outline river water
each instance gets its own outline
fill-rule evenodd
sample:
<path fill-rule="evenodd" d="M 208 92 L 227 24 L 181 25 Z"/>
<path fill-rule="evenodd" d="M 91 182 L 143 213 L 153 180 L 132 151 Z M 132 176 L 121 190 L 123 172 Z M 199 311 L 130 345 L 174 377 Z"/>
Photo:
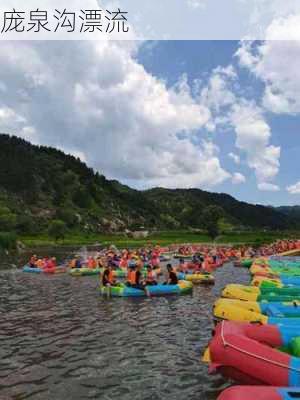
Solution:
<path fill-rule="evenodd" d="M 216 272 L 216 285 L 212 287 L 195 286 L 193 295 L 138 299 L 102 299 L 97 292 L 98 279 L 94 277 L 74 278 L 67 275 L 47 276 L 23 273 L 17 269 L 1 270 L 0 275 L 0 399 L 65 400 L 101 399 L 106 400 L 183 400 L 215 400 L 222 389 L 226 386 L 226 382 L 219 377 L 208 375 L 207 366 L 199 360 L 210 337 L 213 324 L 211 306 L 225 284 L 233 282 L 249 282 L 247 270 L 234 267 L 229 263 Z"/>

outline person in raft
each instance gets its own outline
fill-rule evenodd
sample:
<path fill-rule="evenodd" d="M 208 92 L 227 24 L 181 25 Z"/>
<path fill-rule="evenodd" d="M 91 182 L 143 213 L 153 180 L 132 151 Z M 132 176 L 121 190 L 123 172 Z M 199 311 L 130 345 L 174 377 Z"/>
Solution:
<path fill-rule="evenodd" d="M 36 263 L 38 259 L 37 256 L 38 255 L 33 255 L 30 259 L 28 264 L 30 268 L 35 268 L 37 267 Z"/>
<path fill-rule="evenodd" d="M 157 285 L 157 276 L 151 265 L 148 265 L 147 268 L 147 272 L 145 282 L 144 280 L 145 285 Z"/>
<path fill-rule="evenodd" d="M 102 285 L 106 287 L 107 286 L 116 286 L 117 282 L 116 281 L 114 272 L 113 267 L 111 264 L 108 264 L 105 268 L 103 273 L 102 276 Z"/>
<path fill-rule="evenodd" d="M 147 296 L 150 297 L 150 293 L 145 284 L 141 283 L 142 274 L 140 270 L 140 267 L 137 267 L 136 264 L 131 264 L 129 267 L 126 285 L 133 288 L 137 289 L 144 290 Z"/>
<path fill-rule="evenodd" d="M 171 264 L 167 264 L 168 278 L 166 282 L 163 284 L 170 285 L 174 285 L 178 284 L 178 278 Z"/>
<path fill-rule="evenodd" d="M 79 257 L 75 257 L 75 264 L 74 262 L 75 268 L 81 268 L 82 266 L 82 262 L 80 258 Z"/>
<path fill-rule="evenodd" d="M 49 269 L 53 269 L 56 268 L 57 264 L 56 262 L 56 258 L 54 257 L 47 259 L 46 263 L 45 264 L 45 268 Z"/>

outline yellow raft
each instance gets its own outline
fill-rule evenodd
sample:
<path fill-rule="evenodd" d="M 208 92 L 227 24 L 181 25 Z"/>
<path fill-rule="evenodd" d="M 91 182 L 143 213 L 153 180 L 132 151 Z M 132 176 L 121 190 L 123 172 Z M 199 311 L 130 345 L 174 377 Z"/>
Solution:
<path fill-rule="evenodd" d="M 215 280 L 214 276 L 210 274 L 186 274 L 185 276 L 185 280 L 192 282 L 196 284 L 214 284 Z"/>
<path fill-rule="evenodd" d="M 258 303 L 254 301 L 244 301 L 229 299 L 220 299 L 215 302 L 213 309 L 214 316 L 218 318 L 227 320 L 243 322 L 257 322 L 265 324 L 268 323 L 268 317 L 264 315 L 260 312 L 260 308 Z"/>
<path fill-rule="evenodd" d="M 231 299 L 237 299 L 245 301 L 256 301 L 260 293 L 260 289 L 258 287 L 252 286 L 248 286 L 236 284 L 229 284 L 223 289 L 222 293 L 222 297 L 223 297 Z"/>
<path fill-rule="evenodd" d="M 216 301 L 213 309 L 215 317 L 227 320 L 243 322 L 257 322 L 265 324 L 268 323 L 300 323 L 300 305 L 299 301 L 287 302 L 277 302 L 273 303 L 267 302 L 243 301 L 230 299 L 220 299 Z"/>

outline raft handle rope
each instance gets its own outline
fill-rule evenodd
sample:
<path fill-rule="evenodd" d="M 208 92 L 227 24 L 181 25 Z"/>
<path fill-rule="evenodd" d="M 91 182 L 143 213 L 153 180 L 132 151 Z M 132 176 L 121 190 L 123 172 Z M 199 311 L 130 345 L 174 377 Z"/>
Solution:
<path fill-rule="evenodd" d="M 275 361 L 269 359 L 252 353 L 238 347 L 226 341 L 224 335 L 224 325 L 225 321 L 222 321 L 221 330 L 221 337 L 224 347 L 230 347 L 237 351 L 250 356 L 270 363 L 271 364 L 287 369 L 300 373 L 300 369 L 294 368 L 288 365 L 285 365 L 279 362 Z"/>

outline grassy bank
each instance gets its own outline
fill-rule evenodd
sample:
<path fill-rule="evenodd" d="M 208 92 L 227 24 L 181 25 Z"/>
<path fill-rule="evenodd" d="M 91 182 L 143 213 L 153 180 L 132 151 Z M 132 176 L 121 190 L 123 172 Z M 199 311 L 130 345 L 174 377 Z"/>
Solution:
<path fill-rule="evenodd" d="M 117 235 L 91 234 L 87 235 L 81 234 L 68 234 L 63 241 L 56 242 L 47 235 L 33 236 L 24 236 L 19 239 L 28 247 L 61 246 L 77 246 L 92 245 L 98 243 L 105 246 L 113 244 L 119 247 L 140 247 L 152 244 L 158 244 L 164 246 L 171 244 L 190 243 L 210 243 L 211 241 L 208 235 L 184 231 L 164 231 L 151 234 L 148 239 L 136 239 L 124 237 L 123 235 Z M 216 243 L 221 244 L 233 244 L 238 245 L 247 244 L 258 245 L 264 243 L 270 243 L 276 240 L 289 237 L 294 238 L 300 237 L 300 233 L 296 232 L 260 232 L 240 232 L 226 233 L 221 235 L 217 238 Z"/>

